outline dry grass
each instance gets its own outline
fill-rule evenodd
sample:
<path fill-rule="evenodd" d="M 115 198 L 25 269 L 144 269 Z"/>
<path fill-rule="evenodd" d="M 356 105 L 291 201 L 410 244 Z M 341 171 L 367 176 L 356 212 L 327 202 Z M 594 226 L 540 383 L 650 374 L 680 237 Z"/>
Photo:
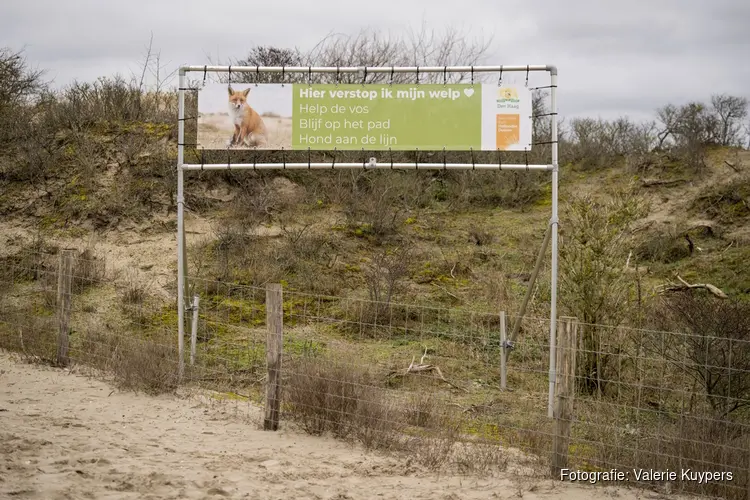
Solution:
<path fill-rule="evenodd" d="M 656 262 L 667 264 L 676 262 L 687 257 L 691 254 L 688 243 L 683 234 L 678 234 L 674 231 L 668 232 L 662 231 L 648 234 L 642 241 L 635 250 L 634 254 L 638 260 Z"/>
<path fill-rule="evenodd" d="M 71 334 L 69 356 L 74 364 L 96 369 L 110 376 L 119 387 L 130 390 L 141 390 L 151 394 L 156 394 L 170 391 L 177 387 L 177 352 L 171 334 L 168 339 L 155 337 L 149 339 L 135 338 L 131 332 L 103 332 L 95 328 L 84 327 Z M 29 362 L 55 365 L 57 361 L 57 321 L 51 313 L 41 316 L 36 312 L 23 309 L 15 309 L 7 304 L 0 304 L 3 318 L 0 322 L 0 348 L 16 353 Z"/>
<path fill-rule="evenodd" d="M 640 469 L 666 470 L 679 471 L 712 471 L 732 473 L 732 481 L 713 481 L 708 484 L 693 482 L 678 481 L 673 484 L 674 493 L 687 493 L 707 496 L 713 498 L 739 499 L 746 498 L 743 486 L 748 484 L 747 462 L 749 441 L 744 423 L 716 420 L 715 416 L 701 410 L 681 415 L 676 411 L 665 409 L 655 410 L 650 407 L 640 410 L 638 418 L 633 418 L 632 414 L 624 415 L 615 405 L 590 400 L 577 404 L 577 419 L 570 447 L 570 466 L 585 470 L 598 471 L 616 468 L 625 470 Z M 656 481 L 652 486 L 660 487 L 664 484 Z M 631 422 L 626 428 L 623 424 L 623 420 Z"/>
<path fill-rule="evenodd" d="M 70 357 L 76 363 L 93 368 L 112 376 L 117 386 L 125 390 L 141 391 L 151 394 L 158 394 L 172 391 L 178 387 L 177 368 L 177 349 L 174 343 L 174 336 L 158 335 L 149 339 L 135 338 L 127 332 L 104 333 L 94 330 L 84 331 L 71 348 Z"/>
<path fill-rule="evenodd" d="M 336 358 L 295 358 L 285 370 L 284 401 L 285 414 L 305 431 L 317 435 L 329 433 L 334 436 L 359 442 L 367 449 L 385 450 L 408 455 L 413 462 L 431 470 L 450 470 L 466 473 L 482 473 L 506 469 L 508 461 L 507 453 L 498 443 L 472 439 L 460 433 L 461 420 L 457 413 L 450 410 L 443 400 L 429 393 L 404 393 L 386 389 L 382 378 L 353 358 L 341 357 Z"/>
<path fill-rule="evenodd" d="M 120 294 L 123 307 L 132 306 L 138 306 L 143 305 L 148 297 L 148 286 L 138 274 L 138 273 L 132 270 L 126 275 L 122 289 Z"/>
<path fill-rule="evenodd" d="M 705 216 L 724 224 L 739 224 L 747 220 L 750 215 L 750 173 L 745 173 L 734 178 L 728 182 L 713 186 L 706 192 L 702 194 L 693 201 L 692 208 Z"/>
<path fill-rule="evenodd" d="M 290 417 L 297 421 L 306 432 L 316 434 L 330 433 L 339 438 L 353 438 L 362 442 L 367 448 L 386 449 L 392 447 L 399 431 L 395 418 L 395 411 L 383 395 L 374 385 L 374 374 L 361 366 L 340 361 L 301 358 L 293 360 L 285 371 L 288 377 L 285 381 L 284 404 Z"/>
<path fill-rule="evenodd" d="M 56 324 L 55 318 L 50 315 L 40 316 L 30 308 L 26 310 L 13 310 L 0 302 L 0 348 L 17 353 L 27 362 L 54 365 L 57 361 L 57 347 Z"/>

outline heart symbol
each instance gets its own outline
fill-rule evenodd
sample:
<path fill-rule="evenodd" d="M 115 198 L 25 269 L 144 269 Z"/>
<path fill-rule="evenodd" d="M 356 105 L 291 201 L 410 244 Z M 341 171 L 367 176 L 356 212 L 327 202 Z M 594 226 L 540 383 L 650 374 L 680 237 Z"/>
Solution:
<path fill-rule="evenodd" d="M 464 89 L 464 93 L 467 97 L 471 97 L 474 93 L 474 89 L 472 88 L 467 88 L 469 89 Z"/>

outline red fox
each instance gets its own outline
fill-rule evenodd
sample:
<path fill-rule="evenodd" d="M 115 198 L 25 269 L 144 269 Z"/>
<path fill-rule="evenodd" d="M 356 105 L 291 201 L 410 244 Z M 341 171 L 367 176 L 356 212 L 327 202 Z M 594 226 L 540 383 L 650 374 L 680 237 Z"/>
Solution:
<path fill-rule="evenodd" d="M 231 87 L 228 87 L 230 116 L 235 127 L 235 131 L 229 143 L 230 147 L 235 145 L 240 146 L 264 146 L 266 143 L 266 127 L 261 117 L 247 102 L 247 97 L 251 89 L 248 88 L 243 91 L 234 91 Z"/>

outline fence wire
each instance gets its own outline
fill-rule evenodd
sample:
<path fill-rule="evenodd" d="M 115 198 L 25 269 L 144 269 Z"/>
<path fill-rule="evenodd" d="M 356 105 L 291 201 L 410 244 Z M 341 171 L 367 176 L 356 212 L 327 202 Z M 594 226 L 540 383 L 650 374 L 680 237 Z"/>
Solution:
<path fill-rule="evenodd" d="M 312 294 L 284 289 L 283 294 L 283 326 L 281 420 L 312 434 L 327 434 L 356 441 L 369 448 L 403 451 L 425 466 L 482 472 L 513 467 L 548 475 L 556 422 L 547 418 L 549 319 L 524 317 L 507 362 L 507 389 L 502 390 L 500 355 L 502 344 L 500 312 L 495 313 Z M 706 333 L 671 332 L 577 323 L 577 336 L 574 407 L 568 446 L 568 469 L 595 472 L 617 469 L 628 473 L 629 482 L 657 489 L 732 499 L 746 498 L 750 483 L 750 399 L 750 341 L 742 337 L 718 338 Z M 188 310 L 184 378 L 178 378 L 177 321 L 176 300 L 153 293 L 134 272 L 113 269 L 87 253 L 76 255 L 72 268 L 68 355 L 71 363 L 91 368 L 125 387 L 157 393 L 186 385 L 214 390 L 216 397 L 237 400 L 260 423 L 260 410 L 266 403 L 268 333 L 266 289 L 189 277 L 192 292 L 200 297 L 194 357 L 190 350 L 191 314 Z M 0 347 L 42 362 L 57 363 L 59 341 L 59 256 L 53 252 L 29 252 L 0 259 Z M 672 482 L 637 477 L 637 471 L 674 471 L 678 478 Z M 516 318 L 506 315 L 507 334 Z"/>

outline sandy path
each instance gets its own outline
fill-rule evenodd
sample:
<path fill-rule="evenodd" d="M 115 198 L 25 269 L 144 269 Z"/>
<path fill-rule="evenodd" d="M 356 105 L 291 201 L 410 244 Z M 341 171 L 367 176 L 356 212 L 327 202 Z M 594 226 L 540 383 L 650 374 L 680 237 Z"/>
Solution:
<path fill-rule="evenodd" d="M 622 500 L 658 497 L 631 490 L 572 485 L 512 476 L 481 478 L 450 476 L 438 477 L 415 470 L 395 458 L 366 454 L 341 442 L 280 431 L 276 433 L 257 430 L 258 411 L 245 405 L 233 409 L 221 403 L 207 405 L 194 395 L 152 397 L 116 391 L 106 384 L 68 371 L 18 363 L 0 351 L 0 483 L 0 497 L 32 499 L 195 499 L 218 498 L 282 499 L 452 499 L 509 498 L 540 499 L 557 498 L 582 500 L 615 496 Z"/>

